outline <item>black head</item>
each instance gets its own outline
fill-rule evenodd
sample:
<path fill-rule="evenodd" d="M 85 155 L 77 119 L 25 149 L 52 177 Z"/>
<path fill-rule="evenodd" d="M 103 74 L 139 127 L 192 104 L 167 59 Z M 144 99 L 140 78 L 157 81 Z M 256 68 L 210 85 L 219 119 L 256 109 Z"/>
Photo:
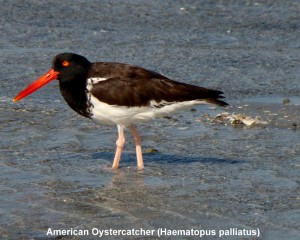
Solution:
<path fill-rule="evenodd" d="M 54 57 L 53 62 L 53 67 L 54 71 L 58 72 L 59 74 L 57 78 L 61 83 L 73 81 L 77 79 L 81 79 L 86 77 L 91 65 L 91 62 L 90 62 L 84 57 L 77 54 L 71 53 L 62 53 Z"/>
<path fill-rule="evenodd" d="M 86 86 L 86 78 L 90 69 L 92 64 L 86 58 L 76 54 L 70 53 L 63 53 L 56 56 L 53 60 L 53 65 L 51 69 L 32 83 L 26 88 L 17 95 L 13 100 L 16 102 L 37 90 L 48 83 L 58 78 L 61 92 L 64 97 L 70 106 L 84 116 L 89 116 L 81 109 L 86 109 L 86 96 L 85 92 Z"/>

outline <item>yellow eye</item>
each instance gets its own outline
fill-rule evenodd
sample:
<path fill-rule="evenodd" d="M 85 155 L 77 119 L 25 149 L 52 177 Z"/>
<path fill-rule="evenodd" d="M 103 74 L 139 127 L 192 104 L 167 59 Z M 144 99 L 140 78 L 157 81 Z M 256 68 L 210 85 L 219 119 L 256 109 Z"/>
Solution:
<path fill-rule="evenodd" d="M 70 66 L 71 63 L 68 61 L 66 60 L 62 62 L 62 66 L 66 67 Z"/>

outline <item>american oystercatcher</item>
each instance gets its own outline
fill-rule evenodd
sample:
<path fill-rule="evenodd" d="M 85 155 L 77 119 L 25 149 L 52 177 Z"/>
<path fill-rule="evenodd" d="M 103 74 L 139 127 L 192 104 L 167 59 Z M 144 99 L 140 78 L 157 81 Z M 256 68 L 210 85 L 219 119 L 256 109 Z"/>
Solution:
<path fill-rule="evenodd" d="M 141 138 L 135 126 L 135 124 L 153 119 L 157 117 L 165 116 L 173 112 L 185 109 L 197 104 L 215 104 L 221 106 L 227 106 L 228 104 L 221 100 L 223 92 L 204 88 L 174 81 L 158 73 L 139 67 L 127 64 L 110 62 L 98 62 L 92 63 L 82 56 L 71 53 L 63 53 L 56 56 L 53 60 L 52 68 L 16 96 L 13 100 L 15 102 L 25 97 L 53 80 L 58 79 L 61 93 L 68 105 L 74 110 L 81 115 L 109 125 L 117 125 L 118 129 L 118 138 L 116 142 L 116 150 L 112 168 L 117 170 L 125 142 L 124 128 L 128 127 L 132 134 L 136 148 L 137 164 L 138 169 L 143 169 L 144 167 L 141 145 Z"/>

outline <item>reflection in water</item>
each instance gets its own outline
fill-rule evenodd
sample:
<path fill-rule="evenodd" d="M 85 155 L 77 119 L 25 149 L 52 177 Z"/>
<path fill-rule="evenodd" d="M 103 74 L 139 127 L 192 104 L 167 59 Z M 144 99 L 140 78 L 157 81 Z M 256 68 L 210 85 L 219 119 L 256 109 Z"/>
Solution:
<path fill-rule="evenodd" d="M 122 170 L 122 169 L 115 170 L 115 174 L 112 176 L 111 187 L 115 187 L 122 188 L 122 186 L 127 185 L 137 188 L 145 187 L 145 176 L 143 175 L 143 171 L 138 171 L 133 167 L 131 167 L 126 170 L 129 170 L 130 172 Z"/>

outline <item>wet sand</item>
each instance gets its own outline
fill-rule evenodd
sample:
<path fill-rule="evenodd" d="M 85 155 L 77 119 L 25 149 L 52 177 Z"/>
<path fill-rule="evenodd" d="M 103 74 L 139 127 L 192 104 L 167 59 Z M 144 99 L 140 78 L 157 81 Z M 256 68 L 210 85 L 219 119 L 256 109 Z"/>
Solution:
<path fill-rule="evenodd" d="M 158 229 L 181 230 L 206 230 L 206 239 L 218 238 L 219 230 L 259 230 L 261 239 L 298 239 L 300 234 L 299 181 L 300 140 L 299 135 L 300 117 L 299 14 L 299 3 L 292 1 L 230 2 L 181 1 L 85 1 L 76 0 L 71 3 L 51 1 L 6 1 L 1 4 L 0 132 L 1 136 L 0 147 L 0 239 L 98 239 L 92 233 L 92 229 L 107 230 L 125 230 L 136 229 L 153 230 L 154 235 L 146 239 L 158 239 Z M 231 106 L 225 109 L 202 106 L 138 126 L 142 136 L 146 170 L 136 171 L 134 146 L 128 131 L 127 136 L 128 142 L 118 171 L 110 170 L 115 148 L 116 128 L 97 124 L 71 111 L 60 95 L 57 83 L 53 83 L 27 98 L 17 103 L 11 101 L 15 94 L 29 83 L 48 70 L 53 56 L 64 51 L 76 52 L 87 57 L 92 61 L 115 61 L 131 63 L 155 70 L 176 80 L 222 90 Z M 232 125 L 228 122 L 216 120 L 216 116 L 222 112 L 241 114 L 262 120 L 267 123 L 250 126 Z M 89 236 L 51 236 L 46 234 L 49 229 L 89 230 Z M 200 236 L 164 236 L 160 239 L 196 239 Z M 256 236 L 226 236 L 219 239 L 256 239 Z M 144 239 L 145 237 L 123 235 L 117 239 Z M 115 235 L 105 238 L 116 239 Z"/>

